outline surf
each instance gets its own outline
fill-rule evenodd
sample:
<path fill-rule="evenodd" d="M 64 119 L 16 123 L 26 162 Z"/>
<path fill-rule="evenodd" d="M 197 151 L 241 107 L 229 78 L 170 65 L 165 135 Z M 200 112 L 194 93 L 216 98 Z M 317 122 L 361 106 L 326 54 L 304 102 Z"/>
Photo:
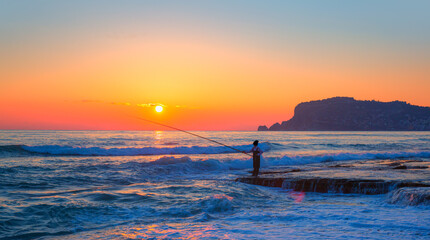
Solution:
<path fill-rule="evenodd" d="M 0 155 L 13 155 L 38 154 L 47 155 L 70 156 L 129 156 L 162 155 L 183 155 L 206 154 L 222 154 L 235 153 L 238 151 L 222 146 L 188 146 L 166 147 L 129 147 L 115 148 L 93 147 L 62 146 L 60 145 L 42 145 L 38 146 L 18 145 L 5 145 L 0 147 Z M 233 148 L 243 151 L 247 151 L 251 148 L 250 145 L 237 145 Z M 270 145 L 262 143 L 262 148 L 264 152 L 270 150 Z"/>

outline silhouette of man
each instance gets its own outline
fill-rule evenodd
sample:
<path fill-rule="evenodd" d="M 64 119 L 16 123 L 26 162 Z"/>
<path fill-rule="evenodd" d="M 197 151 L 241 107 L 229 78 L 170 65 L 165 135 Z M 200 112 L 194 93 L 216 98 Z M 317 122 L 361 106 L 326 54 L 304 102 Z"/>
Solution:
<path fill-rule="evenodd" d="M 259 173 L 260 163 L 260 157 L 263 152 L 258 146 L 259 141 L 257 140 L 256 139 L 253 143 L 254 146 L 253 147 L 250 152 L 254 153 L 253 154 L 253 166 L 254 170 L 253 171 L 252 176 L 256 176 L 257 177 Z"/>

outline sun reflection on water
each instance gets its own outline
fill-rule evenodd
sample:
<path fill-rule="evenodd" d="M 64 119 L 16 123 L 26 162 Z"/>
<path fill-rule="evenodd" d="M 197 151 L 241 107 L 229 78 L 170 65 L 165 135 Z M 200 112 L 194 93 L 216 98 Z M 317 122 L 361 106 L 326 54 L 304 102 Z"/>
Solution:
<path fill-rule="evenodd" d="M 111 236 L 120 236 L 125 239 L 185 239 L 189 240 L 200 239 L 231 239 L 231 237 L 227 234 L 220 235 L 216 228 L 211 225 L 201 224 L 193 224 L 171 223 L 166 224 L 154 224 L 144 225 L 140 227 L 127 228 L 123 229 L 115 229 L 104 234 Z"/>

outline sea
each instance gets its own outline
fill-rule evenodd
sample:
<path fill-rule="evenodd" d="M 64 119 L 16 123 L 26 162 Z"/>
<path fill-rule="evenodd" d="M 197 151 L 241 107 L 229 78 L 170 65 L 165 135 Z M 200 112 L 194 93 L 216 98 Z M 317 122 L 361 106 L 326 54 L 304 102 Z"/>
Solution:
<path fill-rule="evenodd" d="M 173 131 L 9 131 L 1 130 L 0 135 L 0 239 L 402 239 L 430 239 L 430 204 L 409 205 L 390 201 L 390 194 L 367 195 L 361 194 L 315 193 L 311 192 L 292 194 L 290 189 L 266 187 L 236 182 L 236 178 L 252 175 L 252 158 L 244 153 L 183 132 Z M 230 131 L 197 131 L 193 133 L 243 151 L 250 151 L 253 140 L 259 140 L 263 152 L 261 171 L 269 171 L 285 166 L 300 166 L 325 162 L 390 159 L 394 161 L 408 159 L 430 162 L 430 132 L 252 132 Z"/>

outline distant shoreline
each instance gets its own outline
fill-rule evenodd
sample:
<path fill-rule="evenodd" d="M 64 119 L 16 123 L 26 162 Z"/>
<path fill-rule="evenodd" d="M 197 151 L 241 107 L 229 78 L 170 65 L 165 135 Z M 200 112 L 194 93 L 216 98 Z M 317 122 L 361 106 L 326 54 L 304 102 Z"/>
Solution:
<path fill-rule="evenodd" d="M 336 97 L 327 99 L 300 103 L 295 107 L 294 116 L 289 120 L 281 123 L 276 123 L 269 127 L 264 125 L 258 127 L 258 131 L 385 131 L 389 132 L 396 131 L 402 132 L 407 131 L 430 131 L 430 107 L 426 107 L 411 105 L 405 102 L 399 101 L 387 102 L 354 100 L 354 98 L 346 97 Z"/>

